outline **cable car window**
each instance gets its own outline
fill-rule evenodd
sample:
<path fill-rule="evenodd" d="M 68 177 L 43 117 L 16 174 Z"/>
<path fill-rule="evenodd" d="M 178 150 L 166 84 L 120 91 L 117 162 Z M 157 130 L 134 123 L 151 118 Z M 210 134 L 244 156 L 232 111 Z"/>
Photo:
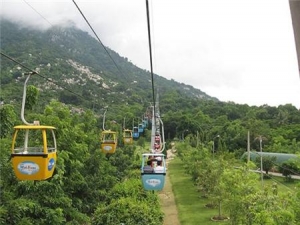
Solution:
<path fill-rule="evenodd" d="M 41 130 L 37 130 L 19 129 L 17 135 L 14 149 L 14 153 L 27 154 L 36 154 L 43 153 L 43 143 L 42 132 Z"/>
<path fill-rule="evenodd" d="M 48 153 L 55 152 L 56 150 L 56 145 L 54 131 L 52 130 L 46 130 L 47 144 Z"/>

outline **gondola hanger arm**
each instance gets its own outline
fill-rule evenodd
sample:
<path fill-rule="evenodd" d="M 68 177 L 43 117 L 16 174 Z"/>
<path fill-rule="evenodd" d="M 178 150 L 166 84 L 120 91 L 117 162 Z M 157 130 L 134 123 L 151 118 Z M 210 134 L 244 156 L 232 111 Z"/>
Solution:
<path fill-rule="evenodd" d="M 26 96 L 27 88 L 27 83 L 31 76 L 32 75 L 37 74 L 37 72 L 30 72 L 24 75 L 28 75 L 24 83 L 23 96 L 22 100 L 21 117 L 22 122 L 27 125 L 39 125 L 39 121 L 35 121 L 32 123 L 28 123 L 26 120 L 24 115 L 25 113 Z"/>

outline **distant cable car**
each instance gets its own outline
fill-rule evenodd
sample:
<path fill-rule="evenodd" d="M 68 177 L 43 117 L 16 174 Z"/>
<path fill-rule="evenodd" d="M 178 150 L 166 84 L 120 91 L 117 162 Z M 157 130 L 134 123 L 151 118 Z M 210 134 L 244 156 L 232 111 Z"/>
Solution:
<path fill-rule="evenodd" d="M 165 182 L 166 169 L 166 165 L 164 157 L 164 154 L 157 154 L 147 153 L 142 155 L 141 175 L 142 179 L 143 186 L 145 190 L 162 190 L 164 186 Z"/>
<path fill-rule="evenodd" d="M 101 149 L 103 153 L 107 154 L 111 154 L 115 153 L 117 146 L 117 133 L 113 131 L 105 129 L 105 120 L 107 109 L 106 109 L 103 116 L 103 130 L 101 134 Z"/>
<path fill-rule="evenodd" d="M 108 130 L 103 130 L 101 134 L 101 149 L 103 153 L 107 154 L 111 154 L 115 153 L 117 145 L 117 137 L 116 132 Z"/>
<path fill-rule="evenodd" d="M 142 120 L 143 127 L 145 130 L 148 126 L 148 120 L 144 119 L 145 120 Z"/>
<path fill-rule="evenodd" d="M 138 139 L 139 138 L 139 134 L 138 127 L 133 127 L 133 139 Z"/>
<path fill-rule="evenodd" d="M 144 131 L 143 124 L 139 124 L 138 127 L 138 131 L 139 133 L 143 133 Z"/>
<path fill-rule="evenodd" d="M 14 170 L 16 177 L 20 180 L 45 180 L 52 177 L 55 167 L 57 159 L 56 146 L 56 141 L 55 137 L 54 132 L 55 127 L 50 126 L 32 125 L 21 125 L 14 127 L 15 131 L 13 135 L 12 150 L 11 157 Z"/>
<path fill-rule="evenodd" d="M 162 148 L 161 142 L 161 138 L 160 134 L 156 133 L 154 141 L 154 148 L 153 148 L 155 153 L 159 153 L 162 152 L 161 146 Z"/>
<path fill-rule="evenodd" d="M 125 145 L 131 145 L 133 142 L 133 137 L 132 132 L 133 134 L 132 130 L 126 129 L 123 131 L 123 141 Z"/>
<path fill-rule="evenodd" d="M 29 123 L 25 120 L 24 115 L 26 95 L 26 86 L 31 74 L 36 74 L 36 72 L 29 74 L 25 81 L 24 86 L 22 103 L 21 114 L 21 119 L 25 125 L 14 126 L 14 131 L 12 143 L 11 154 L 12 163 L 15 175 L 20 180 L 45 180 L 53 176 L 53 173 L 55 169 L 57 157 L 57 150 L 55 134 L 54 133 L 55 127 L 51 126 L 44 126 L 39 124 L 39 121 L 35 121 L 33 124 Z"/>

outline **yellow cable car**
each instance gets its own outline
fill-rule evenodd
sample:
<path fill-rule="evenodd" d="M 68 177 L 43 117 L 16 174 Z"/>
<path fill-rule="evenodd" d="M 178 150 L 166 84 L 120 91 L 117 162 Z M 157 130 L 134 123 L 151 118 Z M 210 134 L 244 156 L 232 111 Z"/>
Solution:
<path fill-rule="evenodd" d="M 45 180 L 52 177 L 56 164 L 57 156 L 57 152 L 56 141 L 54 131 L 55 127 L 51 126 L 33 125 L 20 125 L 14 127 L 15 130 L 13 136 L 11 157 L 14 170 L 16 177 L 20 180 Z"/>
<path fill-rule="evenodd" d="M 108 153 L 112 154 L 116 152 L 115 151 L 117 146 L 117 137 L 116 132 L 108 130 L 103 130 L 101 136 L 101 149 L 103 153 Z"/>
<path fill-rule="evenodd" d="M 133 143 L 133 139 L 132 130 L 126 129 L 124 129 L 123 134 L 123 139 L 124 145 L 131 145 Z"/>

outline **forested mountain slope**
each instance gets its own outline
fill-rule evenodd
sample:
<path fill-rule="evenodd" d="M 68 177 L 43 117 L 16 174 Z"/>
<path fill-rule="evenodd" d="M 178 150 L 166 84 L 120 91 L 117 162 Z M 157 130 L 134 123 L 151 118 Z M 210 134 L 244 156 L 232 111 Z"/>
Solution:
<path fill-rule="evenodd" d="M 1 51 L 31 69 L 36 70 L 46 79 L 34 75 L 29 82 L 39 88 L 40 94 L 38 103 L 34 110 L 41 113 L 45 106 L 53 99 L 77 108 L 90 109 L 97 115 L 103 114 L 103 108 L 108 106 L 109 110 L 107 114 L 108 120 L 113 120 L 121 124 L 126 116 L 126 127 L 132 127 L 132 120 L 142 116 L 152 101 L 151 78 L 150 73 L 133 65 L 129 59 L 120 56 L 108 48 L 104 49 L 101 44 L 87 33 L 72 27 L 54 27 L 43 31 L 21 26 L 1 19 Z M 277 107 L 272 107 L 267 105 L 259 106 L 252 106 L 236 104 L 232 102 L 221 102 L 190 86 L 155 75 L 154 80 L 156 90 L 159 94 L 161 114 L 165 125 L 166 138 L 182 137 L 190 134 L 195 135 L 199 132 L 201 141 L 209 143 L 216 135 L 220 135 L 225 146 L 232 151 L 236 149 L 245 149 L 247 133 L 250 130 L 253 146 L 257 148 L 258 142 L 253 140 L 261 134 L 266 137 L 265 146 L 271 151 L 289 151 L 293 141 L 300 142 L 300 114 L 297 108 L 289 104 Z M 21 101 L 24 78 L 22 74 L 29 71 L 1 55 L 1 100 L 5 104 L 12 103 L 18 111 Z M 101 127 L 100 121 L 97 126 Z M 50 83 L 49 79 L 55 81 Z M 281 141 L 281 146 L 277 145 Z"/>
<path fill-rule="evenodd" d="M 52 80 L 57 84 L 73 91 L 79 95 L 75 95 L 44 79 L 37 79 L 32 82 L 41 89 L 42 101 L 47 102 L 52 98 L 58 99 L 60 101 L 67 104 L 71 104 L 88 108 L 95 107 L 98 109 L 108 105 L 113 108 L 128 105 L 141 104 L 147 107 L 152 99 L 151 82 L 150 73 L 132 64 L 129 59 L 123 57 L 107 47 L 105 48 L 94 38 L 87 33 L 80 30 L 74 27 L 53 27 L 47 30 L 42 31 L 12 23 L 3 19 L 1 21 L 1 51 L 31 69 L 39 71 L 40 74 Z M 28 71 L 15 63 L 1 56 L 1 100 L 5 102 L 9 102 L 20 98 L 20 90 L 23 81 L 21 77 L 23 73 Z M 155 75 L 154 81 L 155 87 L 161 95 L 175 90 L 179 95 L 189 98 L 218 100 L 191 86 Z"/>

